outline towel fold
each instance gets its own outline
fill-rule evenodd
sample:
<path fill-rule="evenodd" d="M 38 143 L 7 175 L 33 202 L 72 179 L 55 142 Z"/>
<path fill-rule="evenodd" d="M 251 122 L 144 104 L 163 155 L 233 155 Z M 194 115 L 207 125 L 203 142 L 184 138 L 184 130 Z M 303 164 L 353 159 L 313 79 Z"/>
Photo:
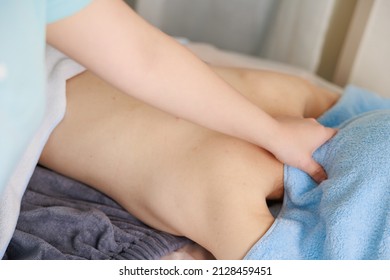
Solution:
<path fill-rule="evenodd" d="M 51 259 L 139 259 L 158 259 L 178 249 L 186 244 L 190 243 L 189 239 L 174 236 L 151 228 L 141 222 L 108 197 L 101 193 L 81 183 L 38 166 L 35 170 L 23 197 L 21 211 L 15 232 L 5 254 L 3 259 Z"/>
<path fill-rule="evenodd" d="M 285 166 L 284 175 L 285 196 L 282 208 L 274 223 L 264 236 L 249 251 L 244 259 L 390 259 L 390 113 L 390 100 L 379 97 L 362 89 L 350 86 L 336 105 L 318 119 L 327 126 L 340 127 L 338 134 L 315 152 L 314 157 L 327 171 L 328 179 L 318 185 L 304 172 L 289 166 Z"/>

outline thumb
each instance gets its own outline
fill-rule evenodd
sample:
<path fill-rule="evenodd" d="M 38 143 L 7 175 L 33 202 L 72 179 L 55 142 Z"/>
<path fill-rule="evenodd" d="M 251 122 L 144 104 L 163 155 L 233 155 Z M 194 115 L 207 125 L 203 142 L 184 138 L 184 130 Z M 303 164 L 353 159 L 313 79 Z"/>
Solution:
<path fill-rule="evenodd" d="M 318 164 L 315 160 L 311 158 L 308 164 L 306 164 L 302 170 L 309 174 L 318 184 L 322 182 L 323 180 L 327 179 L 327 175 L 325 171 L 322 166 Z"/>

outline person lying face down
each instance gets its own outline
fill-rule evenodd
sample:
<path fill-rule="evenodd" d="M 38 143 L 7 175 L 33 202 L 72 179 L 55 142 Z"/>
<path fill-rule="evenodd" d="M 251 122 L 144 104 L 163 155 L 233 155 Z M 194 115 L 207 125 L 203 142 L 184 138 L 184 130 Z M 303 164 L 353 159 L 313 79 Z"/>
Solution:
<path fill-rule="evenodd" d="M 176 235 L 188 237 L 208 250 L 218 259 L 242 259 L 252 246 L 268 229 L 274 220 L 267 206 L 267 199 L 281 199 L 283 195 L 283 165 L 268 152 L 252 144 L 214 132 L 170 115 L 129 97 L 116 90 L 89 72 L 85 72 L 67 81 L 67 112 L 65 118 L 52 134 L 40 158 L 42 165 L 92 186 L 111 197 L 131 213 L 147 224 L 157 229 Z M 254 103 L 273 116 L 317 117 L 337 101 L 339 95 L 314 86 L 299 78 L 271 72 L 213 67 L 213 70 Z"/>

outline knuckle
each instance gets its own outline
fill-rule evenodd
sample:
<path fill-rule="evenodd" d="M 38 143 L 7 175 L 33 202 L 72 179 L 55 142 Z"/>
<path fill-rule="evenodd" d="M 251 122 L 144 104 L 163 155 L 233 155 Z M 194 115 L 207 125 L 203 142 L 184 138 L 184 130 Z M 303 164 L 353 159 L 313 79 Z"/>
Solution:
<path fill-rule="evenodd" d="M 310 171 L 313 171 L 313 163 L 311 159 L 309 159 L 311 158 L 307 159 L 306 158 L 301 161 L 301 167 L 302 169 L 307 171 L 311 173 L 313 173 Z"/>

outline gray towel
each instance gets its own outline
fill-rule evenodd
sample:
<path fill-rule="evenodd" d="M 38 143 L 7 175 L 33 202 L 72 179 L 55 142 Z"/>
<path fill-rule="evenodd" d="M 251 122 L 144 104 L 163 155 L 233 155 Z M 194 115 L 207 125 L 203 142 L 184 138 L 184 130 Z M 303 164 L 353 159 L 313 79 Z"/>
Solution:
<path fill-rule="evenodd" d="M 107 196 L 81 183 L 60 175 L 43 167 L 37 166 L 27 188 L 22 201 L 21 211 L 15 232 L 3 259 L 158 259 L 190 242 L 189 240 L 152 229 L 139 221 Z"/>

